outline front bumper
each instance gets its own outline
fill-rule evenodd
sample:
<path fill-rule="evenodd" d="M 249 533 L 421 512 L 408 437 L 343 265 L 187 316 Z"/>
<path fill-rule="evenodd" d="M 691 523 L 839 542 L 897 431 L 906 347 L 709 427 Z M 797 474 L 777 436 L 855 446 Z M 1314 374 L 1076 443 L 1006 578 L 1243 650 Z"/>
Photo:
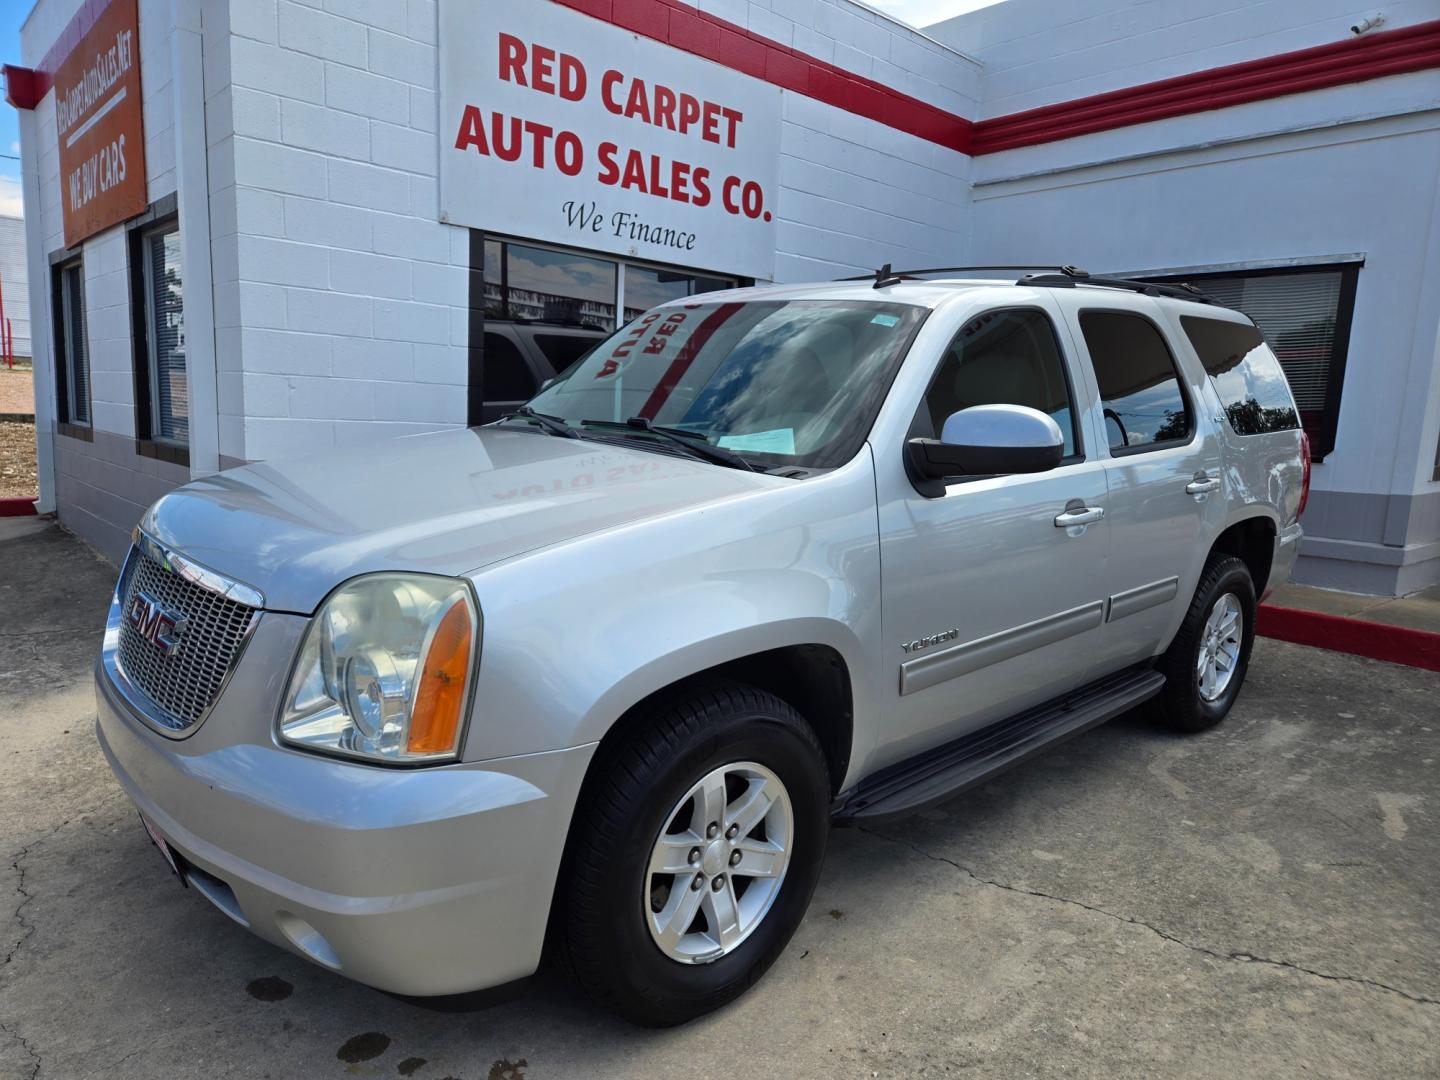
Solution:
<path fill-rule="evenodd" d="M 274 704 L 305 619 L 266 613 L 215 710 L 190 736 L 173 741 L 145 727 L 112 683 L 102 660 L 96 669 L 99 743 L 125 791 L 188 865 L 190 883 L 233 919 L 269 941 L 361 982 L 395 993 L 434 996 L 492 987 L 532 974 L 538 963 L 563 846 L 593 745 L 499 760 L 417 769 L 390 769 L 325 758 L 279 747 L 271 736 Z"/>

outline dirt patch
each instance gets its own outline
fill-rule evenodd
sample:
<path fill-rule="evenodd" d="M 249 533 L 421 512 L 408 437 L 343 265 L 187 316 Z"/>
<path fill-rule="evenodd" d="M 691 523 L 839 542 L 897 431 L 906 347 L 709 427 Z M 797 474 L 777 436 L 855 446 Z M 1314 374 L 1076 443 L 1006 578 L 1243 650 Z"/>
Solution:
<path fill-rule="evenodd" d="M 35 434 L 34 423 L 10 422 L 0 422 L 0 498 L 34 496 L 38 494 Z"/>
<path fill-rule="evenodd" d="M 0 362 L 0 414 L 23 414 L 34 415 L 33 379 L 31 370 L 19 368 L 12 370 L 6 369 Z"/>

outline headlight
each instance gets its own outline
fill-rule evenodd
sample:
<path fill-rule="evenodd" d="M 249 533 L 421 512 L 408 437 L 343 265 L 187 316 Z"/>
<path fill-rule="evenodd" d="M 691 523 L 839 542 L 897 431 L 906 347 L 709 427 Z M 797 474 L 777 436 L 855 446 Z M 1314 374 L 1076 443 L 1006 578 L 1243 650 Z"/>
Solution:
<path fill-rule="evenodd" d="M 454 579 L 416 574 L 379 574 L 359 578 L 341 587 L 326 600 L 308 629 L 280 719 L 280 736 L 285 743 L 323 752 L 389 763 L 419 763 L 452 760 L 458 755 L 479 637 L 479 617 L 468 584 Z"/>

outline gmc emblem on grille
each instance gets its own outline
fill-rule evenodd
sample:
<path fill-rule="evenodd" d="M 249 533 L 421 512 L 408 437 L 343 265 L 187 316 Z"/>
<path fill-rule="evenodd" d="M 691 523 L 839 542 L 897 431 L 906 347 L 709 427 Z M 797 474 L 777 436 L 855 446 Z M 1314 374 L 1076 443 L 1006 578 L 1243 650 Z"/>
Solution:
<path fill-rule="evenodd" d="M 142 591 L 136 591 L 126 613 L 126 620 L 141 636 L 152 643 L 165 655 L 171 655 L 178 647 L 186 625 L 185 617 L 162 607 L 158 601 Z"/>

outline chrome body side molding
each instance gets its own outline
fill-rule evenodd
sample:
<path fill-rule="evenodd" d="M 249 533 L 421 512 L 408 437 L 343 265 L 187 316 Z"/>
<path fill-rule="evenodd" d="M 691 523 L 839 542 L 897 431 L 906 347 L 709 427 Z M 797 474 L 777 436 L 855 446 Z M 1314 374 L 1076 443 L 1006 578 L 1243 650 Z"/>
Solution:
<path fill-rule="evenodd" d="M 1107 622 L 1113 622 L 1147 609 L 1167 603 L 1176 597 L 1179 587 L 1179 576 L 1173 576 L 1166 579 L 1122 592 L 1110 597 Z"/>
<path fill-rule="evenodd" d="M 1098 627 L 1104 620 L 1105 603 L 1099 600 L 991 635 L 902 663 L 900 667 L 900 695 L 911 694 Z"/>

